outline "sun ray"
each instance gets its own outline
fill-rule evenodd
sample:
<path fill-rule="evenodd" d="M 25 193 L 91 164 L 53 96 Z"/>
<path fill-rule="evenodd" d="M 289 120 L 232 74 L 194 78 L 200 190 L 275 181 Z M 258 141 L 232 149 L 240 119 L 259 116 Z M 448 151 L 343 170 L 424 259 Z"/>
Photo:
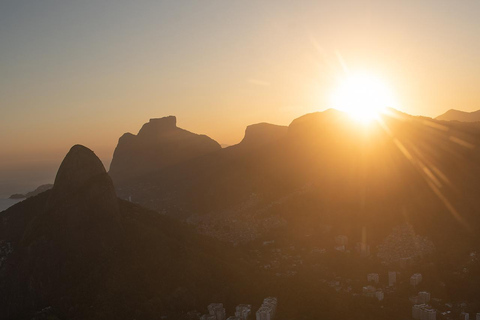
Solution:
<path fill-rule="evenodd" d="M 368 74 L 359 73 L 348 75 L 340 84 L 337 89 L 333 92 L 331 100 L 332 106 L 337 109 L 347 113 L 357 120 L 364 123 L 368 123 L 373 120 L 378 118 L 379 114 L 384 113 L 388 107 L 397 107 L 397 104 L 390 89 L 381 79 Z"/>

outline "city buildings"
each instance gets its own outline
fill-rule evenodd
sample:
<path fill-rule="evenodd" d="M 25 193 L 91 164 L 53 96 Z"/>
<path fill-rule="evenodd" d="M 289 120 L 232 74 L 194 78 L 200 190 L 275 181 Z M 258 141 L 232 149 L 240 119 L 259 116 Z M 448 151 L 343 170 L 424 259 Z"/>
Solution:
<path fill-rule="evenodd" d="M 421 317 L 421 320 L 436 320 L 436 310 L 432 308 L 428 308 L 423 310 L 423 313 Z"/>
<path fill-rule="evenodd" d="M 272 320 L 275 316 L 277 304 L 277 299 L 273 297 L 267 297 L 269 298 L 265 298 L 262 305 L 256 313 L 256 320 Z"/>
<path fill-rule="evenodd" d="M 372 282 L 372 281 L 378 284 L 379 280 L 379 275 L 376 273 L 371 273 L 367 275 L 367 280 L 368 282 Z"/>
<path fill-rule="evenodd" d="M 370 285 L 362 288 L 362 294 L 367 297 L 374 297 L 376 293 L 376 288 Z"/>
<path fill-rule="evenodd" d="M 336 245 L 341 246 L 346 246 L 348 243 L 348 237 L 344 235 L 339 235 L 335 237 L 335 241 Z"/>
<path fill-rule="evenodd" d="M 225 308 L 224 308 L 222 303 L 211 303 L 208 307 L 209 314 L 215 316 L 215 320 L 224 320 L 226 319 Z"/>
<path fill-rule="evenodd" d="M 431 296 L 429 292 L 423 291 L 421 292 L 419 292 L 418 295 L 409 298 L 409 299 L 412 303 L 417 304 L 428 304 L 426 303 L 430 302 L 430 298 Z"/>
<path fill-rule="evenodd" d="M 251 310 L 252 306 L 249 304 L 240 304 L 236 307 L 234 316 L 226 317 L 225 309 L 222 303 L 212 303 L 208 305 L 208 314 L 205 314 L 200 317 L 200 320 L 251 320 Z M 277 298 L 273 297 L 268 297 L 263 300 L 262 306 L 259 309 L 256 314 L 256 320 L 273 320 L 275 316 L 277 305 Z"/>
<path fill-rule="evenodd" d="M 413 319 L 420 320 L 436 320 L 436 310 L 425 304 L 417 304 L 412 307 L 412 315 Z"/>
<path fill-rule="evenodd" d="M 395 285 L 396 283 L 396 275 L 397 275 L 396 271 L 389 271 L 388 274 L 388 285 L 391 287 Z"/>
<path fill-rule="evenodd" d="M 422 275 L 419 273 L 415 273 L 417 274 L 413 274 L 410 279 L 410 284 L 413 286 L 417 286 L 422 280 Z"/>
<path fill-rule="evenodd" d="M 375 297 L 380 301 L 382 301 L 384 298 L 384 292 L 380 289 L 375 292 Z"/>
<path fill-rule="evenodd" d="M 277 298 L 273 297 L 266 297 L 263 302 L 263 306 L 270 307 L 272 310 L 272 315 L 275 316 L 277 304 Z"/>
<path fill-rule="evenodd" d="M 357 242 L 355 246 L 356 252 L 360 254 L 360 256 L 365 257 L 369 256 L 370 254 L 370 247 L 368 244 L 361 242 Z"/>
<path fill-rule="evenodd" d="M 428 292 L 423 291 L 418 293 L 419 302 L 422 304 L 426 304 L 426 303 L 430 302 L 430 293 Z"/>
<path fill-rule="evenodd" d="M 251 305 L 247 304 L 241 304 L 236 307 L 235 315 L 238 319 L 243 320 L 247 320 L 250 315 L 251 311 Z"/>
<path fill-rule="evenodd" d="M 412 307 L 412 318 L 415 319 L 420 319 L 421 315 L 421 310 L 424 305 L 416 304 L 413 306 Z"/>
<path fill-rule="evenodd" d="M 460 315 L 460 320 L 469 320 L 469 313 L 462 312 Z"/>
<path fill-rule="evenodd" d="M 271 314 L 271 309 L 267 307 L 260 307 L 258 311 L 256 313 L 256 320 L 269 320 L 273 319 L 272 312 Z"/>

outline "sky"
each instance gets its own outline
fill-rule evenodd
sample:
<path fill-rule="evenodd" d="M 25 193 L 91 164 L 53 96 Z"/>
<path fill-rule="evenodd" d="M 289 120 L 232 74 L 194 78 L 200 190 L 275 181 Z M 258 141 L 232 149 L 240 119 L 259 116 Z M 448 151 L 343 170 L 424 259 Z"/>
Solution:
<path fill-rule="evenodd" d="M 241 140 L 247 125 L 262 122 L 288 125 L 293 119 L 306 113 L 328 109 L 331 95 L 346 72 L 366 72 L 382 79 L 394 93 L 400 110 L 411 114 L 435 117 L 452 108 L 467 111 L 480 110 L 480 18 L 480 1 L 467 0 L 463 1 L 385 1 L 275 1 L 196 0 L 168 1 L 84 0 L 80 1 L 18 0 L 0 0 L 0 196 L 4 186 L 24 178 L 32 184 L 50 180 L 63 157 L 72 145 L 79 143 L 91 148 L 108 165 L 119 137 L 126 132 L 136 133 L 149 118 L 177 115 L 177 125 L 190 131 L 208 135 L 222 144 L 235 144 Z"/>

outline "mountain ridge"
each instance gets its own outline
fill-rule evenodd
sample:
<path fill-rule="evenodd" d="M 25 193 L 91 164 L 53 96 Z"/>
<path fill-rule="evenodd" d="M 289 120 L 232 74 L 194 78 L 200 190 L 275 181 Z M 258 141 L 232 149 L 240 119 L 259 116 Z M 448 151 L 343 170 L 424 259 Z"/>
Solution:
<path fill-rule="evenodd" d="M 53 186 L 53 184 L 43 184 L 45 185 L 41 185 L 34 190 L 26 193 L 24 194 L 13 194 L 8 198 L 11 199 L 23 199 L 31 197 L 39 194 L 52 188 Z"/>
<path fill-rule="evenodd" d="M 479 122 L 480 120 L 480 110 L 469 112 L 453 109 L 451 109 L 444 113 L 445 114 L 440 115 L 435 118 L 437 120 L 450 121 L 471 122 Z"/>
<path fill-rule="evenodd" d="M 176 126 L 176 117 L 172 116 L 160 118 L 153 118 L 142 126 L 137 135 L 126 133 L 121 136 L 115 149 L 109 172 L 113 180 L 119 182 L 123 180 L 127 180 L 133 176 L 149 174 L 177 162 L 197 157 L 215 151 L 221 150 L 220 144 L 207 136 L 195 134 Z"/>
<path fill-rule="evenodd" d="M 305 218 L 303 228 L 309 228 L 315 207 L 323 208 L 319 219 L 338 220 L 327 212 L 340 210 L 352 215 L 352 222 L 372 223 L 376 213 L 384 220 L 397 221 L 403 219 L 396 214 L 410 207 L 412 218 L 420 225 L 424 225 L 428 219 L 432 219 L 435 211 L 441 212 L 442 219 L 434 219 L 435 223 L 453 218 L 447 208 L 455 203 L 471 221 L 476 219 L 466 197 L 460 198 L 451 191 L 446 176 L 468 192 L 478 184 L 458 166 L 452 154 L 461 154 L 466 165 L 473 175 L 480 169 L 472 163 L 478 155 L 475 146 L 479 144 L 480 131 L 473 127 L 455 123 L 447 124 L 434 119 L 413 116 L 392 110 L 367 126 L 357 122 L 341 111 L 332 109 L 308 114 L 293 120 L 288 127 L 286 134 L 257 148 L 249 150 L 241 147 L 241 143 L 200 157 L 181 162 L 146 177 L 138 177 L 120 188 L 116 185 L 120 197 L 129 198 L 152 209 L 180 218 L 202 221 L 202 229 L 209 235 L 209 229 L 217 228 L 213 225 L 227 212 L 236 212 L 236 216 L 224 220 L 247 219 L 243 225 L 257 225 L 252 219 L 259 208 L 266 207 L 269 215 L 297 224 Z M 306 206 L 302 211 L 311 213 L 300 220 L 288 215 L 283 208 L 273 208 L 271 204 L 290 195 L 296 195 L 283 207 L 296 206 Z M 380 215 L 381 203 L 390 203 L 390 214 Z M 235 228 L 224 240 L 236 242 L 235 237 L 227 238 L 238 231 L 240 236 L 243 231 Z M 428 208 L 417 198 L 420 193 L 430 201 Z M 313 199 L 297 203 L 306 194 Z M 255 206 L 247 205 L 253 198 L 257 199 Z M 432 189 L 434 184 L 441 185 L 442 190 Z M 377 229 L 380 239 L 382 233 L 381 229 Z M 418 199 L 414 203 L 407 199 Z M 257 222 L 263 224 L 264 217 Z M 428 215 L 419 212 L 428 211 Z"/>

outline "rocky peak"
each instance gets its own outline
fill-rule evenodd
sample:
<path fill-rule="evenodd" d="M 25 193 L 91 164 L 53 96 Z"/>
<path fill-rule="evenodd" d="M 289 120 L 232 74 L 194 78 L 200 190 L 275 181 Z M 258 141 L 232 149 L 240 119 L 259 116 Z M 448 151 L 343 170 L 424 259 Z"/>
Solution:
<path fill-rule="evenodd" d="M 289 127 L 289 131 L 294 131 L 298 129 L 301 129 L 323 127 L 335 124 L 347 117 L 347 115 L 343 112 L 332 108 L 326 110 L 322 112 L 316 112 L 307 114 L 293 120 Z"/>
<path fill-rule="evenodd" d="M 243 145 L 254 146 L 258 146 L 266 144 L 277 140 L 283 137 L 287 134 L 288 127 L 266 123 L 260 123 L 258 124 L 250 125 L 246 128 L 244 137 L 240 144 Z"/>
<path fill-rule="evenodd" d="M 176 116 L 162 117 L 164 118 L 151 119 L 148 123 L 144 124 L 137 135 L 126 133 L 120 138 L 114 153 L 109 172 L 119 191 L 122 187 L 119 183 L 134 178 L 143 178 L 150 174 L 157 172 L 168 166 L 174 165 L 215 151 L 221 150 L 221 146 L 214 140 L 204 135 L 198 135 L 183 129 L 176 126 Z"/>
<path fill-rule="evenodd" d="M 53 192 L 68 192 L 76 190 L 80 188 L 93 178 L 106 173 L 106 171 L 102 163 L 93 151 L 81 145 L 75 145 L 70 150 L 62 162 L 56 176 L 54 185 Z"/>
<path fill-rule="evenodd" d="M 148 137 L 155 136 L 162 133 L 177 129 L 176 122 L 176 116 L 168 116 L 166 117 L 158 118 L 154 118 L 150 119 L 148 123 L 144 124 L 138 134 L 139 137 L 147 136 Z"/>
<path fill-rule="evenodd" d="M 52 190 L 24 202 L 25 209 L 21 209 L 13 215 L 8 224 L 0 227 L 14 232 L 8 236 L 16 241 L 15 245 L 19 254 L 13 274 L 23 280 L 25 296 L 35 297 L 31 305 L 36 306 L 53 296 L 68 297 L 69 301 L 76 301 L 88 291 L 88 296 L 97 297 L 96 292 L 110 275 L 106 272 L 112 267 L 111 263 L 123 246 L 124 232 L 119 203 L 111 180 L 99 158 L 89 149 L 80 145 L 75 145 L 70 150 L 60 165 Z"/>
<path fill-rule="evenodd" d="M 50 208 L 61 206 L 69 206 L 74 204 L 78 207 L 79 200 L 84 208 L 92 206 L 93 210 L 85 210 L 95 215 L 97 210 L 100 215 L 116 216 L 118 213 L 118 202 L 113 184 L 102 163 L 93 151 L 81 145 L 75 145 L 70 150 L 62 162 L 56 176 L 53 188 L 49 197 L 48 206 Z"/>

